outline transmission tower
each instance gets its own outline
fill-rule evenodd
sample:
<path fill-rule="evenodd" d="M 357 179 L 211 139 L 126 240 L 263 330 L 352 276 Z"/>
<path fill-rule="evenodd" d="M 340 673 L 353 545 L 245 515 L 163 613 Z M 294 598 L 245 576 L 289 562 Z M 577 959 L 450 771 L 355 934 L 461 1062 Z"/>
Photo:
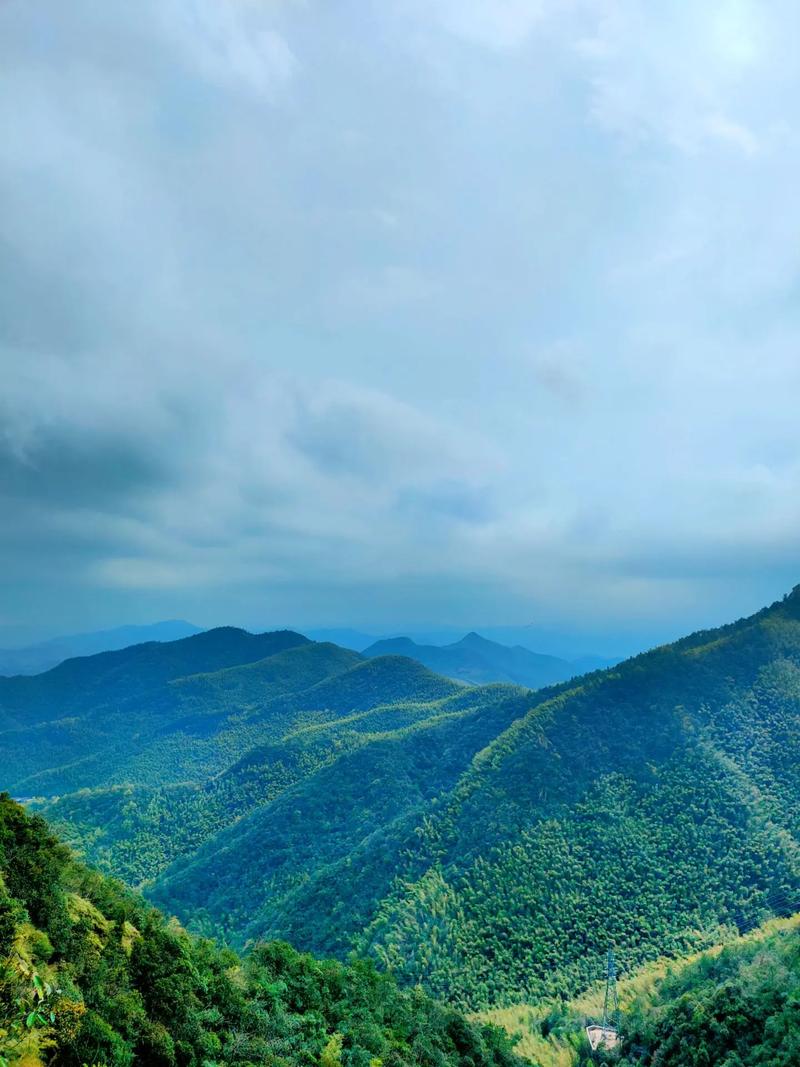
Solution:
<path fill-rule="evenodd" d="M 606 972 L 606 981 L 602 1023 L 589 1023 L 586 1027 L 586 1033 L 593 1051 L 599 1048 L 612 1049 L 616 1047 L 620 1039 L 619 1030 L 619 1007 L 617 991 L 617 983 L 616 964 L 613 949 L 609 948 L 607 955 Z"/>
<path fill-rule="evenodd" d="M 617 981 L 616 964 L 613 949 L 609 948 L 607 955 L 606 980 L 602 1025 L 604 1031 L 612 1030 L 617 1031 L 619 1027 L 619 1007 L 617 989 Z"/>

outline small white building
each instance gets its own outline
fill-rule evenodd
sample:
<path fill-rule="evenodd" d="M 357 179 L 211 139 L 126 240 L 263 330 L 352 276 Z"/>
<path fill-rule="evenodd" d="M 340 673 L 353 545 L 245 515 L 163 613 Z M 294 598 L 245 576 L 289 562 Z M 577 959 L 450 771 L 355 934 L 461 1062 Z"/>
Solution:
<path fill-rule="evenodd" d="M 612 1049 L 616 1047 L 621 1039 L 616 1028 L 607 1025 L 597 1024 L 591 1024 L 586 1027 L 586 1031 L 589 1042 L 593 1051 L 601 1047 L 605 1049 Z"/>

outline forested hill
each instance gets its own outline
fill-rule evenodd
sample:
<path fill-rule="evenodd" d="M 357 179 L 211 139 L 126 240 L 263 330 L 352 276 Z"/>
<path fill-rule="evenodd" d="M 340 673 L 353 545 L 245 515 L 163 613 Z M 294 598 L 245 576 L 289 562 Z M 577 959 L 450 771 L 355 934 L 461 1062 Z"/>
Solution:
<path fill-rule="evenodd" d="M 749 620 L 682 640 L 550 693 L 510 696 L 488 715 L 492 722 L 475 747 L 461 752 L 461 767 L 439 777 L 440 755 L 467 735 L 449 719 L 378 738 L 258 810 L 204 848 L 191 863 L 164 873 L 154 891 L 158 900 L 207 930 L 217 924 L 238 936 L 279 935 L 305 947 L 344 954 L 354 943 L 394 969 L 398 975 L 471 1008 L 580 990 L 593 979 L 597 947 L 613 941 L 632 966 L 663 953 L 681 954 L 719 940 L 720 929 L 769 914 L 769 895 L 800 890 L 800 805 L 800 590 Z M 409 788 L 419 777 L 418 753 L 433 752 L 424 790 Z"/>
<path fill-rule="evenodd" d="M 33 645 L 0 650 L 0 676 L 27 675 L 41 673 L 70 658 L 89 656 L 106 651 L 123 649 L 134 645 L 152 641 L 163 642 L 173 641 L 201 632 L 201 628 L 182 620 L 170 620 L 146 625 L 123 625 L 110 630 L 76 634 L 53 638 Z"/>
<path fill-rule="evenodd" d="M 303 642 L 255 662 L 162 683 L 145 698 L 90 708 L 83 717 L 16 731 L 13 767 L 22 767 L 19 791 L 60 793 L 43 804 L 47 817 L 94 861 L 139 885 L 162 907 L 202 932 L 222 933 L 235 945 L 266 937 L 344 959 L 352 949 L 371 954 L 406 984 L 417 983 L 467 1009 L 577 993 L 594 979 L 598 950 L 612 942 L 631 968 L 663 954 L 679 955 L 716 943 L 724 932 L 766 917 L 775 899 L 800 897 L 800 589 L 774 606 L 736 624 L 692 636 L 590 676 L 536 693 L 510 686 L 460 686 L 401 656 L 367 659 L 330 645 Z M 29 770 L 32 759 L 51 769 Z"/>
<path fill-rule="evenodd" d="M 32 676 L 0 677 L 0 707 L 4 729 L 10 726 L 25 727 L 44 720 L 52 721 L 69 714 L 83 715 L 89 708 L 109 708 L 129 704 L 135 709 L 135 702 L 157 691 L 172 679 L 199 672 L 208 672 L 255 661 L 311 642 L 301 635 L 287 631 L 254 635 L 233 627 L 223 627 L 178 640 L 166 642 L 148 642 L 123 649 L 70 659 L 42 674 Z"/>
<path fill-rule="evenodd" d="M 760 936 L 734 943 L 673 968 L 651 989 L 641 989 L 625 1004 L 624 1041 L 620 1056 L 606 1059 L 623 1067 L 700 1067 L 707 1064 L 716 1067 L 796 1067 L 800 1062 L 800 935 L 796 926 L 779 928 Z"/>
<path fill-rule="evenodd" d="M 266 701 L 316 684 L 361 662 L 359 655 L 332 645 L 319 645 L 289 630 L 255 635 L 232 628 L 220 628 L 167 644 L 153 642 L 118 651 L 70 660 L 43 674 L 31 677 L 0 678 L 0 743 L 8 757 L 0 785 L 17 795 L 62 793 L 72 789 L 122 781 L 162 783 L 220 771 L 231 763 L 230 746 L 214 746 L 210 741 L 232 713 L 256 715 Z M 234 757 L 247 750 L 245 739 Z M 259 731 L 251 729 L 248 736 L 259 737 Z"/>
<path fill-rule="evenodd" d="M 111 1067 L 234 1067 L 318 1065 L 322 1067 L 521 1067 L 503 1034 L 493 1028 L 471 1022 L 418 992 L 400 993 L 392 980 L 362 961 L 346 966 L 300 954 L 280 942 L 255 947 L 246 960 L 190 936 L 131 892 L 76 863 L 39 818 L 29 816 L 5 794 L 0 794 L 0 1064 L 21 1067 L 78 1067 L 89 1064 Z"/>

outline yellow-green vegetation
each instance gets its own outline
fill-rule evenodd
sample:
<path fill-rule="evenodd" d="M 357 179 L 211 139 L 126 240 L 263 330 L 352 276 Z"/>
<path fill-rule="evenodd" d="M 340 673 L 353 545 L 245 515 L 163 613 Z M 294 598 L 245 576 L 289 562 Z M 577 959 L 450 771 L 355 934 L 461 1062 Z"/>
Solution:
<path fill-rule="evenodd" d="M 0 1004 L 3 1008 L 0 1018 L 0 1067 L 8 1067 L 13 1063 L 25 1067 L 35 1067 L 46 1061 L 53 1046 L 52 1030 L 55 1019 L 55 1007 L 61 1000 L 61 991 L 54 987 L 52 971 L 42 960 L 53 950 L 46 935 L 26 922 L 21 922 L 15 929 L 5 958 L 0 959 Z M 8 895 L 0 874 L 0 900 Z"/>
<path fill-rule="evenodd" d="M 677 960 L 659 959 L 618 980 L 622 1042 L 618 1052 L 592 1055 L 585 1037 L 585 1026 L 602 1018 L 605 985 L 601 981 L 572 1001 L 548 1000 L 535 1004 L 520 1004 L 475 1013 L 474 1020 L 502 1027 L 514 1041 L 515 1051 L 539 1067 L 580 1067 L 592 1063 L 642 1064 L 658 1063 L 662 1067 L 739 1067 L 748 1063 L 768 1065 L 795 1062 L 786 1058 L 787 1050 L 800 1048 L 800 1028 L 795 1018 L 776 1023 L 775 1010 L 793 1004 L 800 987 L 796 964 L 800 961 L 800 914 L 786 919 L 773 919 L 745 935 Z M 709 1023 L 716 1037 L 729 1043 L 718 1051 L 720 1059 L 708 1059 L 707 1036 L 694 1032 Z M 720 998 L 716 1017 L 708 1018 L 698 1007 L 710 995 Z M 728 997 L 733 987 L 751 1011 L 742 1013 L 743 1005 Z M 671 1021 L 681 1018 L 680 1041 L 670 1030 Z M 753 1018 L 760 1000 L 762 1017 Z"/>
<path fill-rule="evenodd" d="M 133 892 L 77 863 L 39 816 L 30 816 L 6 794 L 0 794 L 0 1066 L 5 1067 L 131 1067 L 136 1063 L 152 1067 L 317 1067 L 519 1067 L 506 1036 L 498 1029 L 471 1021 L 419 992 L 400 992 L 390 977 L 378 973 L 370 962 L 352 960 L 348 966 L 298 953 L 283 943 L 259 944 L 244 958 L 187 934 L 176 921 L 167 921 Z"/>

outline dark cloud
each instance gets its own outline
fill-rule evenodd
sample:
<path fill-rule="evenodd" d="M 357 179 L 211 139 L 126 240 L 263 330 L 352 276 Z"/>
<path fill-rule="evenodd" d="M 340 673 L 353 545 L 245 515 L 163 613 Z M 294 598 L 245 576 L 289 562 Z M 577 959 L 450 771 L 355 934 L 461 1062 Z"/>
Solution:
<path fill-rule="evenodd" d="M 155 442 L 128 437 L 108 431 L 78 431 L 72 426 L 44 427 L 23 450 L 0 449 L 0 495 L 9 507 L 18 502 L 36 500 L 54 508 L 80 508 L 106 506 L 134 497 L 143 490 L 166 489 L 174 477 L 164 456 L 159 455 Z"/>
<path fill-rule="evenodd" d="M 799 321 L 791 296 L 796 283 L 797 141 L 786 101 L 797 95 L 800 67 L 789 46 L 799 13 L 789 3 L 654 10 L 642 3 L 561 5 L 545 2 L 416 3 L 331 6 L 250 0 L 146 0 L 134 6 L 49 0 L 0 6 L 0 565 L 0 626 L 85 627 L 164 616 L 270 624 L 503 623 L 582 617 L 604 627 L 635 617 L 649 633 L 752 608 L 780 593 L 800 567 Z"/>

